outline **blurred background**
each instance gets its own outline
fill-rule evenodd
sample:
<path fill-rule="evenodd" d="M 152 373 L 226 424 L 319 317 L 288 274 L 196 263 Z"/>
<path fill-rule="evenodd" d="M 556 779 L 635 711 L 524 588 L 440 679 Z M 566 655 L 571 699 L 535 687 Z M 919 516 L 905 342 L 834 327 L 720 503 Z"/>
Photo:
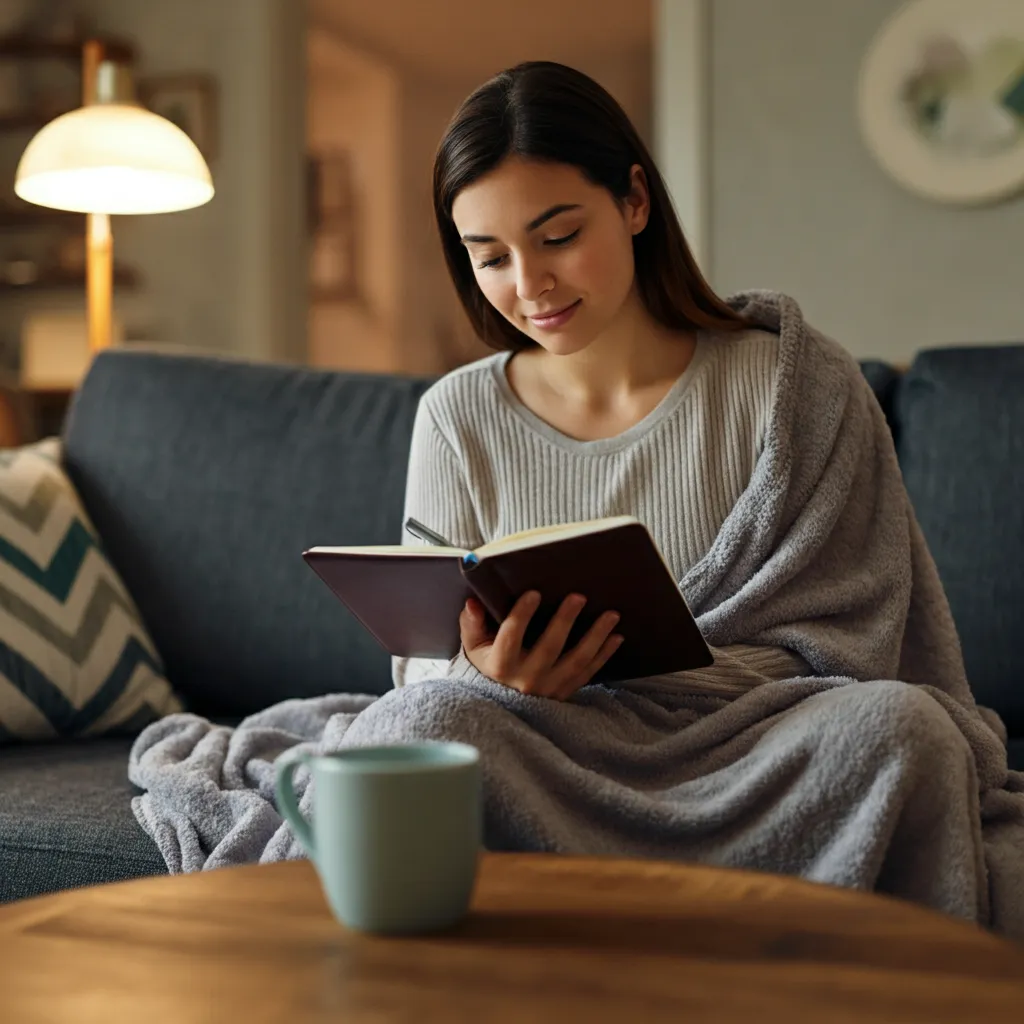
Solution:
<path fill-rule="evenodd" d="M 898 183 L 869 151 L 858 123 L 858 77 L 872 41 L 901 4 L 893 0 L 524 0 L 504 5 L 447 0 L 0 0 L 0 367 L 16 381 L 27 337 L 84 311 L 83 217 L 22 204 L 13 194 L 14 169 L 31 136 L 54 115 L 79 104 L 80 41 L 94 35 L 123 45 L 140 100 L 184 128 L 204 153 L 216 186 L 214 201 L 194 210 L 157 216 L 115 218 L 115 318 L 124 343 L 156 343 L 360 371 L 437 374 L 484 354 L 462 318 L 442 263 L 430 206 L 430 170 L 435 146 L 459 100 L 494 72 L 523 59 L 557 59 L 591 74 L 620 101 L 659 160 L 700 263 L 719 292 L 772 287 L 795 295 L 810 318 L 859 357 L 876 356 L 903 364 L 921 347 L 1017 340 L 1024 338 L 1024 293 L 1020 281 L 1024 204 L 1019 193 L 981 204 L 941 204 Z M 37 407 L 64 402 L 72 383 L 34 389 Z"/>

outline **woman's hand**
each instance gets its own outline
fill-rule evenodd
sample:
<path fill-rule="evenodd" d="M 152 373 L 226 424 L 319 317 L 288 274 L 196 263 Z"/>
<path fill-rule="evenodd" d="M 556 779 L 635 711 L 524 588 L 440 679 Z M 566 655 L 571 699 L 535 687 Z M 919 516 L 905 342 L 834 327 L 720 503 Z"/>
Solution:
<path fill-rule="evenodd" d="M 586 600 L 582 595 L 570 595 L 564 600 L 541 636 L 530 650 L 522 647 L 527 625 L 539 607 L 541 596 L 535 590 L 521 596 L 495 634 L 488 632 L 484 607 L 474 597 L 468 600 L 460 616 L 461 638 L 466 657 L 481 674 L 525 694 L 565 701 L 589 681 L 621 645 L 623 636 L 611 633 L 620 618 L 616 612 L 603 613 L 573 649 L 563 653 L 567 637 Z"/>

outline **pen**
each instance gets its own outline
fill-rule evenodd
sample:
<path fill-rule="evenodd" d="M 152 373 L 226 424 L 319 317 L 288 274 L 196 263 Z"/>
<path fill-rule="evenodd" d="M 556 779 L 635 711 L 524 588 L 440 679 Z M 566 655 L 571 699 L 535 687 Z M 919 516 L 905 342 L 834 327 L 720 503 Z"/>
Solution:
<path fill-rule="evenodd" d="M 446 547 L 454 547 L 451 543 L 443 537 L 422 524 L 410 516 L 405 523 L 405 529 L 414 536 L 432 545 Z"/>

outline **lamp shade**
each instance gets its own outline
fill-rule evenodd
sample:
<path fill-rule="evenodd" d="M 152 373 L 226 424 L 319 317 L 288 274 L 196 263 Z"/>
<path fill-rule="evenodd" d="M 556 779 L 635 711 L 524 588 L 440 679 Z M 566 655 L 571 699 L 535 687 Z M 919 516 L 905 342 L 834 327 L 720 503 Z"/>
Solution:
<path fill-rule="evenodd" d="M 15 193 L 33 204 L 81 213 L 136 214 L 164 213 L 196 207 L 208 202 L 215 193 L 209 170 L 194 142 L 172 122 L 134 104 L 98 103 L 67 112 L 43 127 L 27 146 L 16 172 Z"/>

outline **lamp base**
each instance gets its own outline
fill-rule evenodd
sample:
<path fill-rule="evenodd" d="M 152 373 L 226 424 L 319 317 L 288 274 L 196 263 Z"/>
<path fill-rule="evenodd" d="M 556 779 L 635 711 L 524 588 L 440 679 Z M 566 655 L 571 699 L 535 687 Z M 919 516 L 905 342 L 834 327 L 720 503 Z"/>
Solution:
<path fill-rule="evenodd" d="M 109 214 L 87 214 L 86 244 L 87 248 L 87 293 L 89 350 L 93 353 L 109 347 L 112 341 L 113 251 L 112 235 Z"/>

